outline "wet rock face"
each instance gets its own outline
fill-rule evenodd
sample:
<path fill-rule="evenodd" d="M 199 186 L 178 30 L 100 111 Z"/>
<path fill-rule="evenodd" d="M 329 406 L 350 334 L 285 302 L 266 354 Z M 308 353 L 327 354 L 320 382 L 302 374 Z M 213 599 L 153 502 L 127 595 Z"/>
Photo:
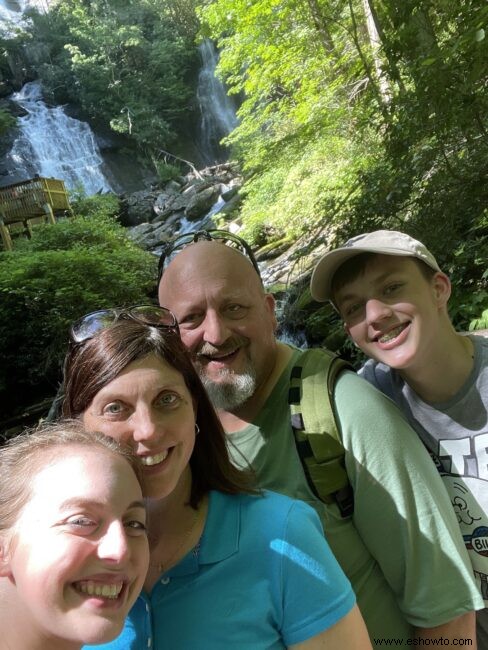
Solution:
<path fill-rule="evenodd" d="M 243 182 L 236 169 L 231 163 L 201 170 L 169 182 L 158 188 L 132 193 L 124 198 L 126 213 L 123 221 L 128 227 L 128 235 L 140 246 L 156 255 L 160 254 L 166 242 L 180 234 L 206 228 L 216 228 L 215 223 L 212 219 L 214 207 L 218 206 L 218 218 L 225 220 L 225 229 L 238 234 L 240 229 L 239 206 L 242 198 L 238 191 Z M 269 226 L 265 226 L 255 239 L 254 253 L 259 265 L 265 286 L 271 288 L 290 286 L 303 287 L 299 292 L 301 305 L 305 299 L 307 305 L 311 300 L 307 291 L 310 274 L 314 265 L 324 250 L 324 244 L 316 241 L 291 240 Z M 297 320 L 296 313 L 291 320 Z"/>
<path fill-rule="evenodd" d="M 190 173 L 184 176 L 166 183 L 161 188 L 136 191 L 121 198 L 121 223 L 129 228 L 129 234 L 139 245 L 148 250 L 153 250 L 182 230 L 183 225 L 190 230 L 203 225 L 206 219 L 210 220 L 214 209 L 227 214 L 238 205 L 240 198 L 238 191 L 243 183 L 235 163 L 226 163 Z M 223 195 L 227 195 L 227 201 Z"/>
<path fill-rule="evenodd" d="M 222 186 L 218 184 L 196 192 L 198 193 L 191 197 L 185 209 L 185 216 L 191 221 L 197 220 L 210 210 L 210 209 L 220 195 L 222 190 Z"/>
<path fill-rule="evenodd" d="M 124 226 L 137 226 L 140 224 L 145 224 L 154 217 L 153 205 L 155 201 L 156 195 L 155 191 L 141 190 L 132 193 L 122 200 L 121 221 Z"/>
<path fill-rule="evenodd" d="M 4 109 L 11 113 L 15 117 L 23 117 L 28 115 L 28 111 L 17 103 L 7 98 L 0 100 L 0 108 Z"/>

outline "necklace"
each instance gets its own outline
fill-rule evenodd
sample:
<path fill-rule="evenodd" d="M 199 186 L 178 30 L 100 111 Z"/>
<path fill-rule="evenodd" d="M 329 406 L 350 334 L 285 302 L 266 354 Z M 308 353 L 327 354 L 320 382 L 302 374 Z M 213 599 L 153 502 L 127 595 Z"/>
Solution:
<path fill-rule="evenodd" d="M 174 552 L 164 562 L 160 562 L 156 564 L 150 564 L 150 566 L 157 569 L 160 573 L 164 573 L 166 569 L 164 568 L 167 567 L 168 568 L 184 546 L 187 541 L 190 537 L 198 522 L 200 513 L 200 509 L 195 509 L 191 523 L 189 527 L 184 533 L 180 542 Z"/>

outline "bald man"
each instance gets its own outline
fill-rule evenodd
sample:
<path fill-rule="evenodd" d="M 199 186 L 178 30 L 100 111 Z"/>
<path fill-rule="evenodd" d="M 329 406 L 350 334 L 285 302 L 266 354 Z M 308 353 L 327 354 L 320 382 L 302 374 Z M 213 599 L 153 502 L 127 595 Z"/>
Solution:
<path fill-rule="evenodd" d="M 343 518 L 336 504 L 326 506 L 311 492 L 296 450 L 287 397 L 291 371 L 302 351 L 277 341 L 274 296 L 265 292 L 255 268 L 243 254 L 217 241 L 198 241 L 183 248 L 171 261 L 162 276 L 159 287 L 160 304 L 173 310 L 178 320 L 182 336 L 231 441 L 230 450 L 236 464 L 243 465 L 246 458 L 257 474 L 259 485 L 307 501 L 319 512 L 328 542 L 353 586 L 374 647 L 382 647 L 384 639 L 437 638 L 471 638 L 476 648 L 473 611 L 483 606 L 449 499 L 435 469 L 418 438 L 391 402 L 353 372 L 343 371 L 336 382 L 334 400 L 345 451 L 345 465 L 354 494 L 354 516 Z"/>

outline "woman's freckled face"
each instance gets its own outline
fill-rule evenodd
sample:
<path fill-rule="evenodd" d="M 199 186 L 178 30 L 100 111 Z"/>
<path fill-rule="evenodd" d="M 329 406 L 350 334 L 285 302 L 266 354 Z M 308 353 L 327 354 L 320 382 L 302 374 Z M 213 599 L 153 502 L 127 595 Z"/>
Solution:
<path fill-rule="evenodd" d="M 99 391 L 83 415 L 84 425 L 90 430 L 99 431 L 119 441 L 130 445 L 141 460 L 144 471 L 144 496 L 155 498 L 163 498 L 169 495 L 190 471 L 189 462 L 195 444 L 195 406 L 190 392 L 181 373 L 161 358 L 151 354 L 128 365 L 118 376 Z"/>

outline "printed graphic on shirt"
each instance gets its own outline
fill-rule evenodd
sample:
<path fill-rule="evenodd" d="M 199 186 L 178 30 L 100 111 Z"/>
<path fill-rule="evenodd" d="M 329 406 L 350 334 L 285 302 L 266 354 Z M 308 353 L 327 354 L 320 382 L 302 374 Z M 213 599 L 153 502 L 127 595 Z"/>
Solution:
<path fill-rule="evenodd" d="M 443 479 L 449 492 L 463 536 L 475 573 L 481 584 L 481 591 L 484 599 L 488 602 L 488 519 L 487 515 L 488 509 L 488 481 L 466 477 L 443 475 Z"/>
<path fill-rule="evenodd" d="M 488 607 L 488 434 L 482 434 L 471 438 L 439 440 L 439 455 L 434 459 L 451 499 L 482 595 Z"/>

